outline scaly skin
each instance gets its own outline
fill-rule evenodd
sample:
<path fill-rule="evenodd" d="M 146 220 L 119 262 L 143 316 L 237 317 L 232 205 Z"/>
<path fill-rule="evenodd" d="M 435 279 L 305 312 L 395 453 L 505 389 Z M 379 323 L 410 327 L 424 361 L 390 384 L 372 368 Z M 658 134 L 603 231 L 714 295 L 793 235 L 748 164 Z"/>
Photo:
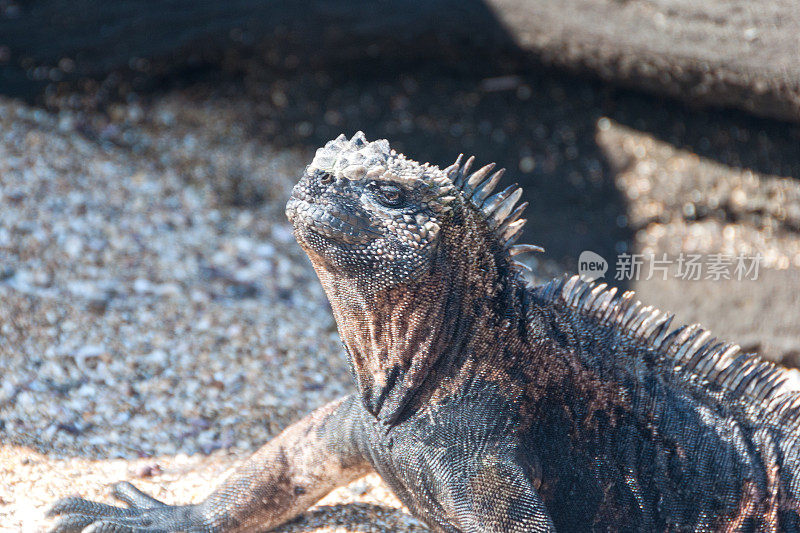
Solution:
<path fill-rule="evenodd" d="M 415 515 L 440 532 L 607 531 L 797 531 L 800 527 L 800 457 L 798 451 L 800 391 L 790 385 L 789 373 L 712 338 L 700 327 L 670 329 L 671 316 L 642 306 L 631 297 L 573 277 L 534 287 L 527 287 L 512 256 L 537 247 L 513 245 L 523 226 L 518 190 L 511 188 L 490 196 L 499 178 L 490 165 L 470 174 L 471 159 L 444 169 L 417 163 L 391 151 L 386 141 L 367 142 L 360 132 L 349 141 L 343 135 L 321 148 L 294 190 L 286 209 L 299 243 L 308 254 L 331 303 L 357 386 L 357 393 L 315 411 L 273 439 L 199 505 L 165 506 L 126 484 L 116 485 L 115 495 L 131 507 L 123 509 L 72 497 L 57 502 L 50 512 L 63 515 L 53 531 L 247 531 L 272 528 L 301 513 L 330 490 L 375 469 Z"/>

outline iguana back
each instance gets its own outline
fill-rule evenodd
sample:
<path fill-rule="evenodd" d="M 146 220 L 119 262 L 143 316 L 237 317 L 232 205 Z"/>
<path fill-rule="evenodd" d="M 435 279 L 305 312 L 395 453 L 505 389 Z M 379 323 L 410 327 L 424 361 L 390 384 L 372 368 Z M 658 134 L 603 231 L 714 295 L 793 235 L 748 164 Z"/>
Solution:
<path fill-rule="evenodd" d="M 667 530 L 799 530 L 800 498 L 800 423 L 800 397 L 796 375 L 749 354 L 740 353 L 738 346 L 715 339 L 698 325 L 671 328 L 672 315 L 641 305 L 629 291 L 618 297 L 615 290 L 574 277 L 552 281 L 531 289 L 530 330 L 544 331 L 549 353 L 559 353 L 564 363 L 547 369 L 551 375 L 565 374 L 560 396 L 562 405 L 574 406 L 570 413 L 546 408 L 547 423 L 538 417 L 527 439 L 542 465 L 545 482 L 539 490 L 557 526 L 587 524 L 587 512 L 593 514 L 591 523 L 601 528 Z"/>

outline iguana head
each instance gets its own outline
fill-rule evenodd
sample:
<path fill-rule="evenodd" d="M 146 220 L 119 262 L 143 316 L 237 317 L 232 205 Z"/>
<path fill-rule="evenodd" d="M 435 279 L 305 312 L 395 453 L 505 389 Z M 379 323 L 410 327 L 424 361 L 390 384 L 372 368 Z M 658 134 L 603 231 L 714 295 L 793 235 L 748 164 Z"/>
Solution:
<path fill-rule="evenodd" d="M 359 283 L 365 289 L 377 290 L 412 279 L 430 267 L 439 242 L 440 221 L 451 208 L 453 185 L 434 167 L 419 164 L 393 152 L 385 139 L 369 143 L 360 132 L 348 141 L 343 135 L 320 148 L 297 185 L 287 206 L 287 213 L 295 228 L 298 241 L 310 255 L 313 262 Z"/>
<path fill-rule="evenodd" d="M 384 418 L 393 419 L 444 351 L 452 347 L 456 330 L 483 308 L 494 306 L 502 313 L 503 303 L 498 300 L 517 279 L 518 264 L 510 258 L 517 253 L 537 248 L 513 245 L 525 221 L 519 218 L 525 205 L 515 206 L 522 192 L 515 185 L 492 195 L 504 171 L 493 172 L 493 163 L 470 174 L 473 157 L 462 163 L 462 157 L 446 169 L 416 162 L 391 149 L 387 140 L 368 142 L 360 131 L 348 140 L 343 134 L 319 149 L 294 190 L 285 210 L 294 227 L 297 240 L 309 256 L 326 291 L 368 409 Z"/>
<path fill-rule="evenodd" d="M 513 186 L 489 198 L 504 170 L 491 174 L 493 163 L 469 175 L 472 158 L 461 164 L 461 159 L 444 170 L 426 163 L 421 164 L 391 150 L 387 140 L 368 142 L 361 131 L 348 140 L 343 134 L 320 148 L 293 191 L 286 210 L 299 242 L 316 263 L 347 278 L 356 278 L 378 290 L 408 281 L 430 269 L 443 239 L 442 225 L 463 225 L 469 217 L 465 210 L 472 208 L 477 227 L 468 230 L 492 230 L 487 247 L 503 248 L 513 255 L 517 251 L 511 247 L 524 223 L 519 217 L 526 204 L 513 209 L 522 192 Z"/>

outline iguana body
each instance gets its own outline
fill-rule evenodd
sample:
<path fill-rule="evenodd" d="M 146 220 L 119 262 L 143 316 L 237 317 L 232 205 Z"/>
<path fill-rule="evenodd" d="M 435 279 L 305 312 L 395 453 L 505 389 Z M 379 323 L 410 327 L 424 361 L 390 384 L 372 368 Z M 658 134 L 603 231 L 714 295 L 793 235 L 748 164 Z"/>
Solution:
<path fill-rule="evenodd" d="M 387 141 L 367 142 L 361 132 L 348 141 L 343 135 L 321 148 L 295 188 L 286 210 L 300 244 L 309 256 L 329 298 L 351 365 L 358 392 L 320 409 L 290 427 L 264 447 L 199 505 L 172 507 L 150 499 L 128 484 L 116 485 L 115 494 L 132 507 L 123 510 L 73 497 L 57 502 L 51 512 L 64 515 L 56 530 L 79 531 L 91 525 L 95 531 L 240 531 L 271 528 L 299 514 L 332 489 L 375 469 L 415 515 L 436 531 L 492 532 L 613 530 L 800 531 L 800 455 L 798 451 L 800 392 L 788 384 L 789 373 L 712 338 L 700 327 L 670 329 L 671 316 L 641 306 L 630 296 L 573 278 L 528 288 L 511 256 L 534 247 L 512 246 L 524 224 L 514 187 L 490 196 L 500 176 L 491 165 L 469 174 L 471 159 L 444 169 L 418 164 L 390 150 Z"/>

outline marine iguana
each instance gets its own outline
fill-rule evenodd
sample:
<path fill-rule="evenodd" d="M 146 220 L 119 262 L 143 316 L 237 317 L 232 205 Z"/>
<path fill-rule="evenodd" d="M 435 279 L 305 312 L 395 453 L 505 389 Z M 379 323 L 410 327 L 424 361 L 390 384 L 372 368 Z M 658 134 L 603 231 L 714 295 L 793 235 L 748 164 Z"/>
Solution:
<path fill-rule="evenodd" d="M 513 256 L 538 247 L 514 244 L 523 229 L 521 190 L 513 186 L 493 194 L 502 173 L 491 164 L 470 173 L 473 157 L 444 168 L 418 163 L 392 150 L 386 140 L 368 142 L 361 131 L 349 140 L 343 135 L 321 147 L 293 190 L 286 212 L 326 291 L 348 356 L 357 391 L 315 411 L 269 442 L 198 505 L 168 506 L 121 482 L 112 493 L 130 507 L 125 509 L 70 496 L 55 503 L 49 514 L 62 516 L 53 531 L 200 532 L 267 530 L 295 517 L 334 488 L 375 469 L 414 514 L 439 532 L 607 531 L 796 531 L 800 529 L 800 393 L 784 370 L 714 338 L 700 326 L 671 328 L 672 316 L 642 305 L 628 293 L 574 277 L 528 287 Z"/>

